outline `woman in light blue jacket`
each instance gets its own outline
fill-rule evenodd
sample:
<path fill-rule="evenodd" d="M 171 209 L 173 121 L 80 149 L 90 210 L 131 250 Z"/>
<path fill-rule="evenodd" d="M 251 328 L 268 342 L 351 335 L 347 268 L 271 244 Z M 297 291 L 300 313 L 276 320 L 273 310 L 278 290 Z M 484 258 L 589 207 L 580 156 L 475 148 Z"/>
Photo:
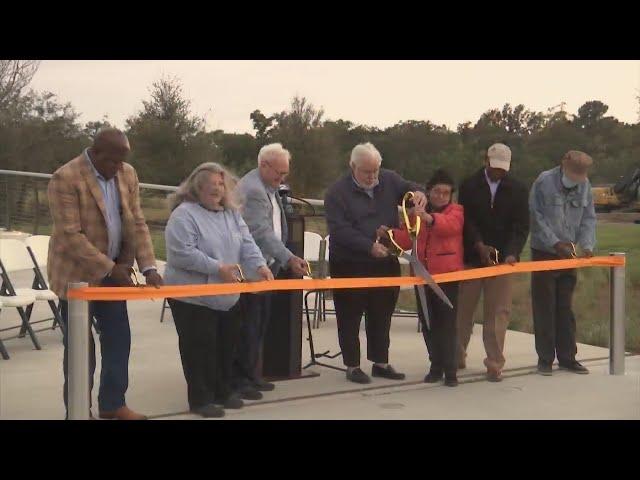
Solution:
<path fill-rule="evenodd" d="M 243 276 L 249 280 L 272 280 L 273 276 L 231 197 L 232 183 L 235 179 L 219 164 L 208 162 L 197 167 L 170 198 L 172 212 L 165 230 L 167 257 L 165 285 L 179 285 L 239 282 Z M 190 411 L 206 417 L 220 417 L 225 414 L 223 408 L 242 408 L 243 402 L 232 390 L 230 384 L 231 368 L 241 312 L 238 303 L 239 295 L 219 295 L 173 299 L 168 299 L 179 338 L 179 348 L 187 386 Z"/>

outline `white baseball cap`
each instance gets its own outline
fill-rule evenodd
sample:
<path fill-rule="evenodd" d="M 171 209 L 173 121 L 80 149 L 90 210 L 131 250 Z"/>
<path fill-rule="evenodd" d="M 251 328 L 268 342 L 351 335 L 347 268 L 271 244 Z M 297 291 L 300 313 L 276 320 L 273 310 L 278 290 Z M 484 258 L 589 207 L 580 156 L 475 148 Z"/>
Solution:
<path fill-rule="evenodd" d="M 499 168 L 509 172 L 511 160 L 511 151 L 509 147 L 501 143 L 497 143 L 490 146 L 487 152 L 490 167 L 495 168 Z"/>

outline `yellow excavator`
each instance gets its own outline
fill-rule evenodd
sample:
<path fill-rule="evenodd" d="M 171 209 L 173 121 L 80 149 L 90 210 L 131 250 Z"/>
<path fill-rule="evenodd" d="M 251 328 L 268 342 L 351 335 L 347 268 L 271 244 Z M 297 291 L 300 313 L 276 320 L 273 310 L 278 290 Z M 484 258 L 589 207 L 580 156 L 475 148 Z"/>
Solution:
<path fill-rule="evenodd" d="M 614 184 L 591 187 L 596 211 L 601 212 L 609 212 L 613 210 L 625 209 L 632 210 L 640 210 L 640 168 L 635 168 L 634 170 Z"/>

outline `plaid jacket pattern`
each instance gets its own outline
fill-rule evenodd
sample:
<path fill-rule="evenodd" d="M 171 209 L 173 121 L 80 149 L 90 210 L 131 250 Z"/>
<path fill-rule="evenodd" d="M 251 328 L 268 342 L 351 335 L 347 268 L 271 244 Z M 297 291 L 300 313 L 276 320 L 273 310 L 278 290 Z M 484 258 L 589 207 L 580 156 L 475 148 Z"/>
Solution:
<path fill-rule="evenodd" d="M 86 282 L 95 286 L 108 274 L 116 263 L 132 266 L 135 257 L 141 270 L 147 267 L 156 266 L 150 234 L 140 206 L 138 177 L 134 168 L 126 162 L 115 177 L 121 199 L 122 242 L 119 256 L 115 262 L 107 256 L 108 248 L 108 234 L 106 224 L 106 209 L 102 192 L 97 179 L 87 162 L 84 155 L 80 155 L 58 169 L 53 175 L 48 186 L 48 199 L 53 222 L 53 230 L 50 241 L 47 268 L 50 287 L 60 298 L 65 298 L 69 282 Z"/>

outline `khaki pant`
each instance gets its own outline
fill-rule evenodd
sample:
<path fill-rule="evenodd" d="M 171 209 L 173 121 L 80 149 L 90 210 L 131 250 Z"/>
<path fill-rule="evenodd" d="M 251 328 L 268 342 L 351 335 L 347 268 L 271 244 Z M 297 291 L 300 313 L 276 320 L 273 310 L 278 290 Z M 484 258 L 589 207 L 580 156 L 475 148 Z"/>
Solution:
<path fill-rule="evenodd" d="M 506 360 L 503 354 L 506 331 L 509 323 L 512 303 L 512 297 L 513 275 L 508 275 L 460 282 L 460 286 L 458 302 L 457 327 L 458 337 L 458 363 L 464 363 L 466 358 L 466 350 L 473 330 L 473 317 L 482 291 L 484 291 L 483 341 L 486 354 L 484 364 L 489 371 L 501 372 Z"/>

